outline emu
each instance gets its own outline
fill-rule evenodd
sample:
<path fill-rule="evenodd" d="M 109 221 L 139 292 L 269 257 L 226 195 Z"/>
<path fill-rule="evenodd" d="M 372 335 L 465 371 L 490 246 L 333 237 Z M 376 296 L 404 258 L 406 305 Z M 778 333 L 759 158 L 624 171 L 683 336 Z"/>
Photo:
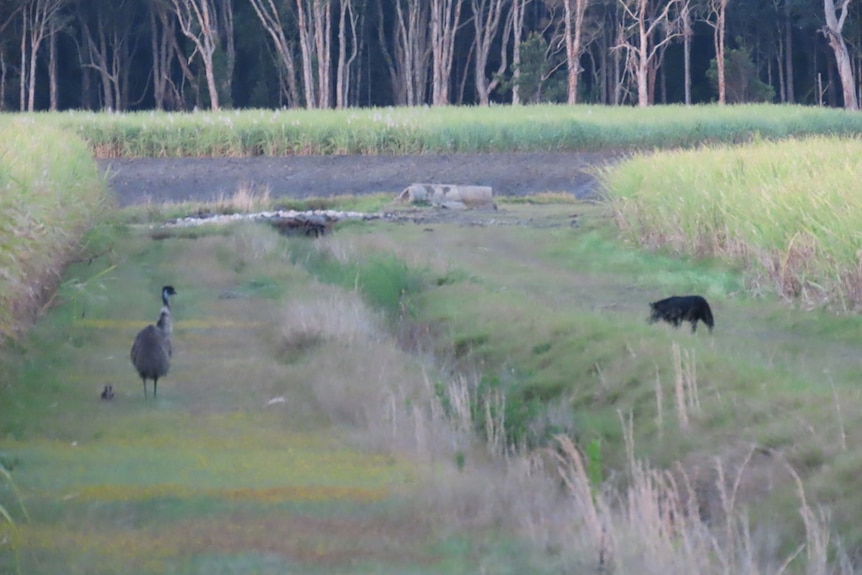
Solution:
<path fill-rule="evenodd" d="M 130 357 L 132 362 L 143 382 L 145 399 L 147 395 L 146 379 L 153 379 L 153 396 L 156 397 L 158 379 L 167 375 L 169 368 L 172 351 L 172 320 L 169 297 L 177 293 L 173 287 L 169 285 L 162 288 L 162 306 L 159 318 L 155 325 L 149 325 L 138 333 L 131 348 Z"/>

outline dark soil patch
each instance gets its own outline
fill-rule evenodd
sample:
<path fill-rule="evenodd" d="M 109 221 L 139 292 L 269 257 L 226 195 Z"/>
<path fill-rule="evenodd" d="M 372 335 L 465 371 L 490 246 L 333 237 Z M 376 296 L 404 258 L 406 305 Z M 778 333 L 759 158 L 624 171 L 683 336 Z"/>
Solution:
<path fill-rule="evenodd" d="M 622 157 L 620 153 L 549 153 L 460 154 L 404 156 L 309 156 L 222 158 L 153 158 L 101 160 L 100 168 L 109 176 L 109 183 L 121 207 L 148 202 L 208 201 L 230 196 L 243 187 L 262 192 L 268 189 L 271 198 L 289 197 L 294 198 L 323 197 L 347 194 L 390 193 L 394 196 L 413 183 L 433 183 L 492 186 L 495 196 L 522 196 L 545 192 L 568 192 L 580 198 L 593 197 L 599 192 L 594 170 Z"/>

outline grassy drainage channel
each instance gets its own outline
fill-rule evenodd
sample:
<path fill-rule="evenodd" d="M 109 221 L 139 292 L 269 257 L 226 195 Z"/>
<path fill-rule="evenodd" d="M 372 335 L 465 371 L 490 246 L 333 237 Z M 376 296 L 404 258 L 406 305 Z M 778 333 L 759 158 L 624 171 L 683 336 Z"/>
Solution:
<path fill-rule="evenodd" d="M 420 289 L 404 290 L 404 281 L 389 279 L 390 309 L 406 310 L 390 333 L 409 334 L 406 348 L 432 355 L 438 367 L 444 365 L 450 376 L 429 375 L 428 385 L 450 425 L 467 427 L 486 452 L 538 458 L 546 468 L 573 474 L 568 489 L 578 486 L 577 473 L 594 489 L 609 489 L 624 498 L 638 497 L 627 489 L 658 482 L 682 504 L 695 501 L 699 508 L 680 511 L 705 522 L 737 521 L 747 509 L 756 514 L 760 526 L 791 547 L 788 555 L 774 557 L 779 565 L 792 553 L 792 542 L 832 528 L 856 542 L 853 514 L 859 503 L 846 498 L 828 522 L 820 507 L 841 484 L 839 469 L 857 468 L 847 442 L 860 432 L 839 414 L 859 399 L 852 389 L 859 367 L 852 355 L 848 319 L 821 312 L 793 310 L 773 299 L 744 297 L 741 272 L 716 260 L 695 260 L 662 252 L 633 251 L 612 238 L 603 208 L 596 208 L 595 219 L 584 217 L 579 229 L 534 226 L 469 228 L 441 223 L 422 230 L 377 224 L 370 230 L 342 229 L 323 242 L 305 243 L 291 257 L 309 270 L 326 268 L 336 284 L 362 292 L 363 273 L 372 273 L 365 263 L 381 256 L 398 262 L 399 277 L 410 268 Z M 706 293 L 718 320 L 714 335 L 646 323 L 649 302 L 671 293 Z M 476 453 L 461 446 L 446 458 L 457 470 L 477 466 Z M 705 545 L 709 535 L 693 523 L 686 527 L 697 532 Z M 769 497 L 760 492 L 763 477 L 771 478 Z M 832 384 L 816 385 L 828 367 Z M 805 493 L 805 515 L 800 515 L 798 493 Z M 744 533 L 733 532 L 734 545 L 743 545 Z M 452 381 L 463 378 L 462 396 Z"/>

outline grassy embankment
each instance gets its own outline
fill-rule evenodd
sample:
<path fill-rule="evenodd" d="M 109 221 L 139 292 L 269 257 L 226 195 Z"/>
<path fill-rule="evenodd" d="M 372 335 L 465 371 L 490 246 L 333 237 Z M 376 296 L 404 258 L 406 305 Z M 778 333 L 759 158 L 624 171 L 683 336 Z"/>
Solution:
<path fill-rule="evenodd" d="M 3 119 L 0 124 L 3 136 L 0 140 L 0 271 L 0 338 L 15 336 L 33 314 L 35 308 L 43 303 L 45 296 L 57 287 L 63 269 L 77 246 L 78 239 L 105 211 L 108 198 L 106 189 L 85 143 L 64 131 L 36 121 Z"/>
<path fill-rule="evenodd" d="M 82 140 L 69 136 L 67 131 L 28 120 L 3 118 L 0 122 L 0 221 L 0 373 L 0 384 L 4 389 L 12 381 L 19 347 L 34 317 L 49 295 L 57 289 L 69 259 L 81 253 L 79 241 L 92 224 L 105 214 L 109 202 L 106 188 L 92 160 L 90 150 Z M 0 490 L 11 496 L 0 498 L 0 528 L 4 535 L 4 544 L 14 557 L 17 567 L 18 534 L 15 518 L 27 518 L 27 512 L 4 459 L 0 458 Z M 0 400 L 0 420 L 8 416 L 9 404 Z M 40 137 L 33 137 L 37 129 Z"/>
<path fill-rule="evenodd" d="M 758 142 L 741 146 L 713 148 L 707 152 L 680 151 L 656 156 L 638 156 L 608 174 L 607 180 L 619 224 L 628 238 L 640 244 L 673 249 L 676 253 L 715 257 L 742 264 L 748 270 L 749 286 L 754 292 L 771 292 L 811 305 L 827 303 L 846 309 L 855 307 L 862 299 L 862 239 L 862 198 L 858 193 L 858 179 L 862 169 L 862 140 L 819 137 L 787 142 Z"/>
<path fill-rule="evenodd" d="M 545 228 L 437 226 L 435 232 L 382 225 L 345 227 L 321 243 L 289 242 L 249 229 L 157 241 L 122 231 L 102 261 L 70 270 L 70 287 L 27 345 L 28 357 L 14 385 L 0 392 L 0 403 L 14 406 L 4 424 L 2 450 L 24 488 L 34 522 L 25 529 L 24 559 L 40 573 L 62 564 L 90 573 L 130 564 L 149 570 L 198 571 L 211 562 L 278 570 L 284 557 L 296 557 L 306 567 L 368 572 L 432 561 L 430 570 L 456 572 L 511 559 L 492 545 L 479 552 L 474 538 L 440 537 L 440 526 L 502 526 L 558 551 L 541 564 L 595 567 L 600 555 L 618 571 L 708 572 L 722 563 L 771 556 L 773 573 L 801 540 L 808 544 L 790 568 L 822 573 L 827 556 L 820 524 L 795 512 L 800 505 L 788 464 L 804 478 L 811 503 L 841 502 L 833 510 L 836 533 L 855 547 L 859 504 L 852 488 L 860 466 L 851 449 L 862 433 L 853 416 L 861 399 L 852 386 L 861 370 L 853 352 L 860 343 L 851 318 L 795 311 L 770 299 L 745 298 L 741 274 L 722 265 L 624 249 L 615 241 L 601 208 L 554 204 L 542 207 L 508 204 L 505 208 L 563 225 Z M 93 411 L 100 384 L 128 379 L 126 341 L 148 316 L 147 298 L 166 277 L 189 286 L 177 337 L 185 346 L 172 377 L 176 396 L 161 399 L 156 412 L 140 409 L 139 385 L 121 383 L 121 402 Z M 589 470 L 580 471 L 572 452 L 561 451 L 570 497 L 559 502 L 519 456 L 488 474 L 487 458 L 451 427 L 479 429 L 499 451 L 502 437 L 541 444 L 560 431 L 576 436 L 589 459 Z M 647 301 L 673 291 L 701 291 L 713 301 L 719 325 L 713 339 L 643 324 Z M 351 294 L 354 288 L 389 313 L 389 331 L 398 334 L 402 343 L 458 370 L 440 373 L 424 362 L 433 394 L 410 357 L 402 355 Z M 632 418 L 632 448 L 664 469 L 679 460 L 699 494 L 697 511 L 690 507 L 682 477 L 639 473 L 626 453 L 620 416 Z M 387 495 L 371 502 L 351 493 L 399 493 L 415 469 L 408 461 L 441 461 L 431 485 L 405 489 L 414 506 Z M 743 505 L 751 505 L 753 542 L 738 523 L 711 533 L 700 521 L 679 519 L 709 512 L 713 526 Z M 368 469 L 350 454 L 359 444 L 398 454 L 385 474 L 374 460 Z M 326 467 L 349 503 L 333 501 L 329 492 L 310 504 L 307 492 Z M 586 487 L 600 475 L 631 503 L 627 511 Z M 331 459 L 301 440 L 310 430 L 323 433 L 316 440 L 342 454 Z M 347 544 L 359 515 L 378 537 Z M 267 414 L 259 406 L 280 393 L 287 399 L 284 411 Z M 438 518 L 406 534 L 403 522 L 418 514 Z M 570 212 L 581 211 L 581 228 L 567 227 Z M 658 501 L 690 513 L 658 512 Z M 691 160 L 708 164 L 714 157 L 708 149 Z M 366 554 L 382 540 L 394 541 L 393 547 Z M 740 463 L 747 462 L 738 488 L 732 487 Z M 350 569 L 339 561 L 364 554 Z M 626 468 L 630 482 L 614 480 Z M 520 573 L 540 566 L 515 564 Z M 338 286 L 329 292 L 314 279 Z M 312 533 L 299 541 L 289 533 Z M 726 476 L 716 476 L 716 459 Z"/>

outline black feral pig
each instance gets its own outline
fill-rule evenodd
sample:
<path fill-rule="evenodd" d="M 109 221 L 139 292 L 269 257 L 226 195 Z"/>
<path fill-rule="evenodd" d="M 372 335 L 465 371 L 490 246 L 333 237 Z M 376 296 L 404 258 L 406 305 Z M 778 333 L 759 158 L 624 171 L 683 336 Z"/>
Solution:
<path fill-rule="evenodd" d="M 695 333 L 698 320 L 703 321 L 712 333 L 714 325 L 713 316 L 709 304 L 703 297 L 695 295 L 675 296 L 658 301 L 650 303 L 651 313 L 648 323 L 654 323 L 658 321 L 665 321 L 678 328 L 683 321 L 690 321 L 692 328 L 692 333 Z"/>

